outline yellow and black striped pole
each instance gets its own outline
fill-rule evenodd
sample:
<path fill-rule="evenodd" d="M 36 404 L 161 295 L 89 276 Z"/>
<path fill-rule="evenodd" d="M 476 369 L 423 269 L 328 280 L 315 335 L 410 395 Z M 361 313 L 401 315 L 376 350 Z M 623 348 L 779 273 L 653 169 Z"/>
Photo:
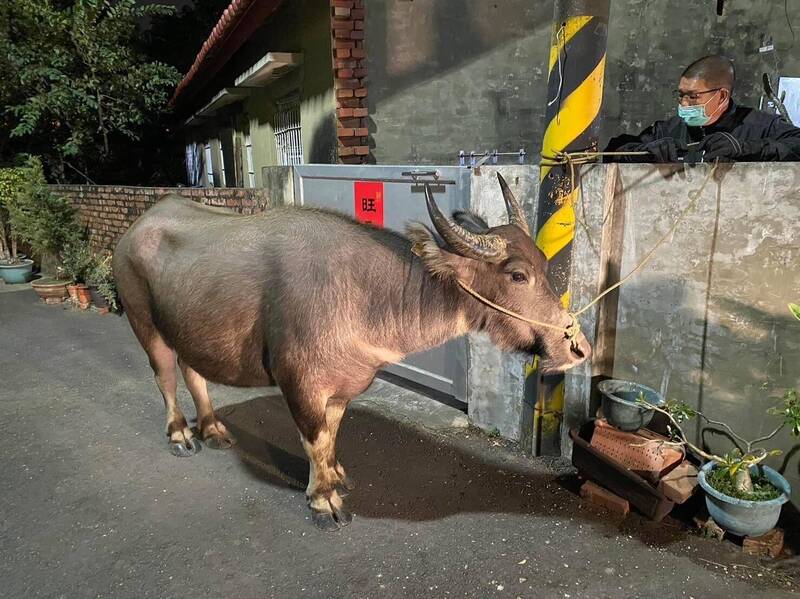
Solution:
<path fill-rule="evenodd" d="M 553 156 L 556 152 L 597 149 L 603 91 L 609 10 L 609 0 L 556 0 L 548 67 L 547 104 L 542 152 L 543 156 Z M 565 306 L 569 305 L 569 281 L 572 245 L 575 227 L 574 208 L 578 202 L 579 186 L 573 189 L 569 168 L 542 165 L 540 169 L 540 191 L 538 209 L 536 243 L 548 259 L 551 284 Z M 534 362 L 528 370 L 528 376 L 535 377 L 535 401 L 532 414 L 536 454 L 557 454 L 560 450 L 560 429 L 564 398 L 564 376 L 538 376 Z"/>

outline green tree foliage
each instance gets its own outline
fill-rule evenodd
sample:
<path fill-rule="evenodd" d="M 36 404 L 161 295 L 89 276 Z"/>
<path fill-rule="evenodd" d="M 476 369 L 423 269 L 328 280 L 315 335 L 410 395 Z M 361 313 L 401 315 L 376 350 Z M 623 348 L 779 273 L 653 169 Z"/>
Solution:
<path fill-rule="evenodd" d="M 174 7 L 156 4 L 141 5 L 135 0 L 5 0 L 0 7 L 0 68 L 4 74 L 0 81 L 0 159 L 8 161 L 9 157 L 23 151 L 40 156 L 57 180 L 82 180 L 100 178 L 110 164 L 136 153 L 133 147 L 147 127 L 160 120 L 180 75 L 174 67 L 156 60 L 149 60 L 143 52 L 139 24 L 143 19 L 171 14 Z"/>

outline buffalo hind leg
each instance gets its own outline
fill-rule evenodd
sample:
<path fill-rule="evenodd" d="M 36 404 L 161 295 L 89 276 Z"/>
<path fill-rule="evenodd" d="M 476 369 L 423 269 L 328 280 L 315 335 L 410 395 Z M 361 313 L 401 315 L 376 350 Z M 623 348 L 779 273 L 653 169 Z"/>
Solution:
<path fill-rule="evenodd" d="M 177 371 L 174 351 L 168 347 L 159 335 L 154 335 L 145 348 L 155 375 L 156 383 L 165 401 L 167 422 L 167 434 L 169 438 L 169 446 L 172 454 L 179 457 L 188 457 L 200 451 L 200 445 L 193 435 L 183 414 L 177 404 Z"/>
<path fill-rule="evenodd" d="M 214 412 L 208 393 L 206 379 L 178 357 L 178 363 L 180 367 L 187 387 L 194 401 L 197 414 L 197 424 L 201 439 L 211 449 L 227 449 L 235 445 L 235 440 L 225 427 L 223 423 L 218 420 Z"/>

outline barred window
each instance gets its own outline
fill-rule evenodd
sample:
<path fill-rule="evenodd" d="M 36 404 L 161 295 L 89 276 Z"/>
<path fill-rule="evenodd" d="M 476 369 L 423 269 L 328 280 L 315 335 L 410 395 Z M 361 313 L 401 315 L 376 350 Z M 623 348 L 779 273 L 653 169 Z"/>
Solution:
<path fill-rule="evenodd" d="M 275 116 L 274 128 L 277 153 L 279 165 L 304 164 L 301 134 L 300 111 L 299 100 L 296 95 L 278 102 L 278 110 Z"/>
<path fill-rule="evenodd" d="M 214 187 L 214 178 L 211 147 L 209 142 L 206 142 L 204 149 L 204 157 L 206 177 L 206 187 Z"/>
<path fill-rule="evenodd" d="M 245 136 L 245 154 L 249 187 L 254 188 L 256 185 L 252 141 L 249 131 Z"/>

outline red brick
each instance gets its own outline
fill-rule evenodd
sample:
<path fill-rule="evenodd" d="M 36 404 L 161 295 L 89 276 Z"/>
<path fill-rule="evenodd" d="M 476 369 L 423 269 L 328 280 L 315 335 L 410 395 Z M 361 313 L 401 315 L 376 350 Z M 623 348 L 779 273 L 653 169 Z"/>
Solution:
<path fill-rule="evenodd" d="M 336 87 L 339 89 L 357 89 L 361 87 L 360 81 L 356 79 L 336 79 Z"/>
<path fill-rule="evenodd" d="M 338 100 L 339 107 L 353 108 L 357 108 L 362 106 L 362 100 L 355 98 L 342 98 Z"/>
<path fill-rule="evenodd" d="M 354 116 L 354 110 L 356 109 L 350 108 L 337 108 L 337 117 L 341 119 L 349 118 Z"/>
<path fill-rule="evenodd" d="M 352 146 L 358 146 L 363 144 L 362 138 L 358 137 L 339 137 L 338 142 L 340 147 L 345 146 L 349 147 Z"/>
<path fill-rule="evenodd" d="M 368 136 L 369 134 L 368 128 L 357 128 L 355 129 L 354 130 L 354 135 L 362 137 Z"/>
<path fill-rule="evenodd" d="M 353 0 L 353 8 L 359 9 L 363 9 L 364 7 L 364 0 Z"/>
<path fill-rule="evenodd" d="M 352 137 L 356 134 L 354 134 L 354 129 L 350 128 L 337 128 L 337 137 L 342 138 Z"/>
<path fill-rule="evenodd" d="M 779 528 L 775 528 L 770 531 L 758 537 L 745 537 L 742 546 L 744 551 L 750 554 L 760 556 L 768 556 L 772 558 L 776 558 L 781 554 L 784 544 L 784 531 Z"/>
<path fill-rule="evenodd" d="M 354 92 L 355 97 L 362 98 L 367 96 L 367 89 L 362 87 L 362 88 L 355 89 Z"/>
<path fill-rule="evenodd" d="M 334 49 L 340 49 L 344 48 L 353 49 L 355 46 L 355 42 L 351 41 L 343 40 L 336 40 L 334 43 Z"/>
<path fill-rule="evenodd" d="M 367 68 L 360 68 L 353 70 L 353 74 L 352 76 L 356 78 L 362 78 L 367 76 Z"/>
<path fill-rule="evenodd" d="M 368 155 L 369 153 L 369 147 L 367 146 L 357 146 L 353 149 L 355 149 L 355 154 L 358 155 Z"/>
<path fill-rule="evenodd" d="M 336 92 L 336 97 L 339 98 L 348 98 L 353 97 L 354 93 L 352 89 L 337 89 Z"/>
<path fill-rule="evenodd" d="M 350 20 L 334 20 L 332 26 L 333 30 L 354 30 L 354 22 Z"/>
<path fill-rule="evenodd" d="M 344 164 L 360 164 L 364 162 L 363 156 L 351 155 L 353 156 L 340 156 L 340 162 Z"/>
<path fill-rule="evenodd" d="M 364 119 L 356 118 L 349 118 L 341 119 L 340 117 L 339 126 L 345 128 L 359 129 L 365 126 Z"/>
<path fill-rule="evenodd" d="M 341 156 L 350 156 L 354 154 L 355 153 L 353 148 L 351 147 L 341 147 L 341 145 L 338 149 L 338 155 Z"/>
<path fill-rule="evenodd" d="M 368 108 L 355 108 L 354 107 L 352 116 L 354 117 L 358 117 L 362 118 L 368 116 Z"/>
<path fill-rule="evenodd" d="M 347 58 L 351 56 L 351 50 L 347 48 L 342 48 L 344 49 L 337 49 L 335 50 L 335 54 L 336 58 Z"/>
<path fill-rule="evenodd" d="M 359 40 L 363 40 L 365 37 L 365 32 L 362 30 L 353 30 L 349 32 L 348 36 L 350 39 Z"/>
<path fill-rule="evenodd" d="M 693 494 L 694 490 L 698 483 L 697 479 L 698 471 L 689 461 L 684 461 L 662 478 L 659 483 L 659 491 L 672 501 L 680 504 L 685 502 Z"/>
<path fill-rule="evenodd" d="M 363 30 L 364 28 L 364 21 L 362 20 L 358 20 L 354 21 L 354 29 L 359 30 Z"/>
<path fill-rule="evenodd" d="M 364 49 L 362 48 L 353 48 L 351 52 L 351 55 L 355 58 L 364 58 L 366 57 L 366 53 Z"/>
<path fill-rule="evenodd" d="M 334 64 L 335 69 L 353 69 L 359 66 L 359 61 L 353 60 L 337 59 Z"/>
<path fill-rule="evenodd" d="M 336 77 L 343 79 L 350 79 L 354 77 L 354 70 L 352 69 L 338 69 L 336 73 Z"/>
<path fill-rule="evenodd" d="M 349 18 L 351 15 L 351 8 L 347 7 L 343 7 L 335 6 L 333 13 L 334 17 L 339 18 Z"/>
<path fill-rule="evenodd" d="M 352 33 L 356 33 L 354 32 L 349 31 L 345 30 L 337 29 L 333 31 L 334 38 L 340 39 L 338 38 L 345 39 L 351 39 L 351 32 Z"/>
<path fill-rule="evenodd" d="M 331 7 L 353 8 L 354 4 L 353 0 L 331 0 Z"/>
<path fill-rule="evenodd" d="M 625 517 L 630 511 L 630 506 L 628 501 L 603 488 L 591 481 L 587 481 L 581 486 L 580 493 L 581 497 L 587 499 L 593 504 L 604 508 L 616 514 Z"/>

